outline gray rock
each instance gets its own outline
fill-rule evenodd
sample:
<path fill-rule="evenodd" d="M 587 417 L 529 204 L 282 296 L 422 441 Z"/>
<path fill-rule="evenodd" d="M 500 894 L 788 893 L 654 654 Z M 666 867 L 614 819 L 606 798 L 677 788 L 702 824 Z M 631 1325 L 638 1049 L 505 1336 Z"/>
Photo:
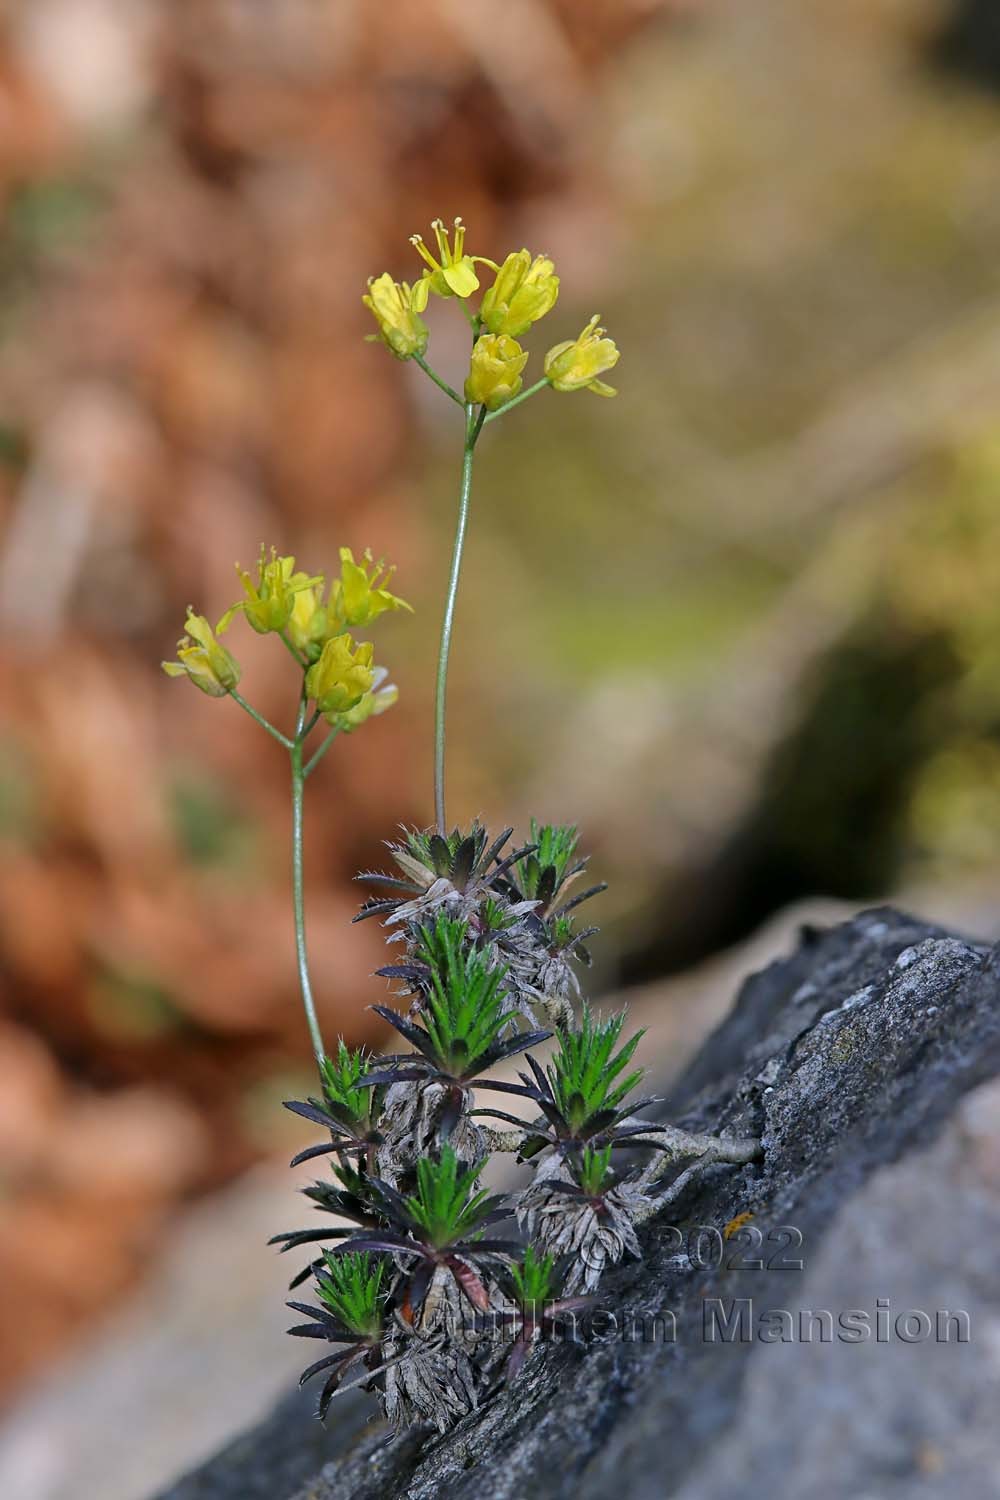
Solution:
<path fill-rule="evenodd" d="M 748 1167 L 710 1167 L 643 1236 L 644 1260 L 621 1266 L 602 1283 L 601 1305 L 617 1314 L 582 1347 L 551 1345 L 533 1355 L 521 1377 L 442 1440 L 411 1433 L 391 1443 L 379 1423 L 365 1432 L 363 1404 L 336 1415 L 325 1467 L 306 1478 L 303 1417 L 283 1412 L 168 1492 L 164 1500 L 215 1500 L 266 1495 L 269 1500 L 465 1500 L 604 1500 L 626 1494 L 630 1500 L 724 1500 L 747 1489 L 780 1500 L 890 1500 L 946 1494 L 957 1500 L 1000 1493 L 1000 1433 L 996 1419 L 1000 1348 L 1000 954 L 885 908 L 826 931 L 805 930 L 797 952 L 747 981 L 735 1007 L 677 1085 L 662 1114 L 691 1130 L 761 1135 L 766 1155 Z M 742 1213 L 754 1216 L 727 1240 L 720 1232 Z"/>

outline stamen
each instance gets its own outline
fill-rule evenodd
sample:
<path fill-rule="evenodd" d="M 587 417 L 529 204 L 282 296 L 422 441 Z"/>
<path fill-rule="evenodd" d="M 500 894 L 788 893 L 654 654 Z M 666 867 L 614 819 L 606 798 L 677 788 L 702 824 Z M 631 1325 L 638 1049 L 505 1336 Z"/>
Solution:
<path fill-rule="evenodd" d="M 418 233 L 410 237 L 410 242 L 429 266 L 435 271 L 440 269 L 438 263 L 427 248 L 422 238 Z"/>

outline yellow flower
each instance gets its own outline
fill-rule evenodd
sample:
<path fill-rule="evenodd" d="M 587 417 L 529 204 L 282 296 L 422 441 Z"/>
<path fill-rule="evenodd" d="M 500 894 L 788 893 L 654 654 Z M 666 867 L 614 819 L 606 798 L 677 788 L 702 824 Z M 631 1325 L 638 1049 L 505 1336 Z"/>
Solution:
<path fill-rule="evenodd" d="M 262 545 L 258 567 L 258 578 L 255 585 L 248 573 L 237 564 L 237 571 L 247 597 L 232 606 L 220 620 L 218 629 L 221 633 L 227 629 L 236 613 L 243 612 L 252 628 L 260 634 L 283 630 L 289 622 L 297 593 L 323 584 L 322 575 L 311 576 L 294 570 L 295 557 L 278 556 L 273 546 L 269 561 Z"/>
<path fill-rule="evenodd" d="M 351 709 L 345 712 L 328 716 L 329 722 L 342 732 L 350 733 L 371 717 L 380 715 L 393 706 L 398 699 L 398 689 L 395 685 L 387 683 L 388 669 L 377 666 L 374 670 L 372 689 Z"/>
<path fill-rule="evenodd" d="M 314 700 L 318 709 L 328 718 L 345 713 L 356 707 L 373 688 L 375 674 L 372 666 L 373 648 L 370 642 L 355 644 L 349 635 L 341 634 L 327 641 L 318 660 L 306 673 L 306 687 L 309 697 Z"/>
<path fill-rule="evenodd" d="M 551 260 L 543 256 L 532 258 L 526 248 L 507 256 L 493 284 L 484 295 L 481 308 L 482 321 L 488 332 L 520 337 L 537 321 L 551 310 L 557 300 L 560 284 Z"/>
<path fill-rule="evenodd" d="M 617 364 L 620 354 L 614 342 L 605 336 L 605 330 L 599 326 L 599 315 L 595 315 L 576 340 L 558 344 L 548 351 L 544 363 L 545 373 L 554 389 L 565 393 L 586 388 L 602 396 L 613 396 L 617 392 L 597 377 Z"/>
<path fill-rule="evenodd" d="M 291 613 L 286 628 L 288 639 L 294 647 L 311 661 L 316 659 L 329 633 L 329 612 L 322 600 L 324 584 L 321 579 L 310 587 L 299 589 L 294 593 Z"/>
<path fill-rule="evenodd" d="M 340 548 L 341 577 L 332 582 L 329 608 L 332 616 L 342 628 L 355 628 L 367 626 L 384 612 L 401 609 L 412 611 L 411 605 L 391 593 L 386 586 L 396 569 L 386 569 L 383 562 L 374 563 L 370 549 L 365 551 L 362 564 L 356 563 L 350 548 Z"/>
<path fill-rule="evenodd" d="M 420 315 L 427 305 L 429 289 L 427 280 L 422 279 L 411 288 L 407 282 L 396 283 L 388 272 L 375 279 L 368 280 L 369 291 L 361 299 L 375 317 L 379 331 L 369 338 L 382 341 L 397 358 L 405 360 L 416 354 L 423 354 L 428 340 L 428 331 Z"/>
<path fill-rule="evenodd" d="M 466 400 L 473 403 L 483 403 L 491 412 L 504 405 L 517 394 L 522 385 L 522 373 L 529 356 L 514 339 L 504 334 L 484 334 L 477 339 L 472 352 L 469 374 L 465 383 Z"/>
<path fill-rule="evenodd" d="M 229 651 L 216 640 L 208 620 L 189 608 L 185 624 L 186 634 L 178 643 L 178 660 L 162 662 L 163 671 L 170 677 L 186 676 L 202 691 L 212 697 L 225 696 L 239 684 L 241 673 L 239 665 Z"/>
<path fill-rule="evenodd" d="M 475 261 L 493 265 L 483 257 L 468 256 L 464 252 L 465 227 L 459 217 L 454 220 L 454 246 L 450 244 L 448 232 L 442 220 L 438 219 L 431 224 L 437 241 L 438 259 L 431 253 L 420 235 L 411 236 L 411 242 L 430 268 L 423 272 L 423 279 L 430 291 L 441 297 L 457 296 L 465 299 L 479 288 L 479 280 L 474 267 Z"/>

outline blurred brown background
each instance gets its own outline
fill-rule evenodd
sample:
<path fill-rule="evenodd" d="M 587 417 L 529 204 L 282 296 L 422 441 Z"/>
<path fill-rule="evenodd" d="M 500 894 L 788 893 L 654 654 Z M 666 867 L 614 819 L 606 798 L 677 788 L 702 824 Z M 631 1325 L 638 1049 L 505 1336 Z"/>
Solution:
<path fill-rule="evenodd" d="M 856 903 L 894 893 L 925 910 L 993 930 L 1000 833 L 1000 26 L 988 0 L 99 0 L 0 2 L 0 1177 L 1 1397 L 12 1398 L 142 1277 L 181 1206 L 288 1147 L 279 1100 L 307 1076 L 308 1052 L 295 986 L 289 912 L 287 784 L 283 754 L 233 708 L 160 677 L 189 602 L 215 618 L 235 596 L 232 566 L 273 541 L 313 572 L 333 564 L 339 543 L 387 554 L 417 615 L 383 622 L 378 641 L 403 695 L 395 711 L 337 749 L 310 787 L 307 848 L 314 971 L 328 1030 L 370 1040 L 379 932 L 349 924 L 359 896 L 349 880 L 400 822 L 429 820 L 431 683 L 456 481 L 457 416 L 417 371 L 363 341 L 368 274 L 415 275 L 408 234 L 461 212 L 474 251 L 498 257 L 523 243 L 558 260 L 564 293 L 532 347 L 573 336 L 596 308 L 623 349 L 616 404 L 545 394 L 492 430 L 480 447 L 451 693 L 451 810 L 524 825 L 530 814 L 579 821 L 607 894 L 595 989 L 656 982 L 731 946 L 789 903 L 821 895 Z M 283 724 L 293 689 L 274 643 L 240 634 L 247 696 Z M 432 359 L 457 381 L 466 340 L 453 308 L 432 308 Z"/>

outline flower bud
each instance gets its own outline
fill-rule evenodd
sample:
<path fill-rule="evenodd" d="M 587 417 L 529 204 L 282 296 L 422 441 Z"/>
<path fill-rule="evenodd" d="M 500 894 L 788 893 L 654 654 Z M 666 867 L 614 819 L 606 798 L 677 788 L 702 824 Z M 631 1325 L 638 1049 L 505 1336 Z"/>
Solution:
<path fill-rule="evenodd" d="M 317 585 L 296 591 L 286 629 L 288 640 L 309 661 L 316 660 L 329 633 L 329 611 L 322 601 L 324 586 L 321 580 Z"/>
<path fill-rule="evenodd" d="M 230 652 L 217 641 L 208 620 L 189 608 L 185 624 L 186 634 L 178 643 L 178 661 L 164 661 L 161 666 L 167 675 L 173 677 L 187 676 L 202 692 L 214 697 L 224 697 L 239 684 L 241 673 L 239 665 Z"/>
<path fill-rule="evenodd" d="M 614 342 L 605 336 L 605 330 L 599 326 L 599 315 L 595 315 L 576 340 L 560 343 L 548 351 L 544 363 L 545 374 L 554 389 L 561 392 L 569 392 L 587 388 L 602 396 L 613 396 L 617 392 L 597 377 L 617 364 L 620 354 Z"/>
<path fill-rule="evenodd" d="M 406 360 L 425 351 L 428 339 L 428 329 L 419 315 L 426 307 L 429 289 L 426 281 L 420 280 L 412 289 L 407 282 L 396 283 L 388 272 L 375 279 L 369 279 L 369 292 L 361 299 L 372 313 L 378 325 L 378 333 L 369 337 L 380 339 L 398 360 Z"/>
<path fill-rule="evenodd" d="M 555 275 L 553 261 L 543 256 L 532 258 L 526 249 L 509 254 L 498 272 L 495 282 L 484 295 L 481 310 L 482 323 L 490 333 L 520 337 L 537 321 L 551 310 L 557 300 L 559 289 L 559 278 Z"/>
<path fill-rule="evenodd" d="M 297 593 L 323 585 L 322 575 L 311 576 L 294 570 L 295 557 L 277 555 L 273 546 L 268 560 L 262 545 L 259 561 L 257 583 L 237 563 L 237 571 L 247 597 L 232 606 L 220 620 L 218 629 L 221 633 L 227 629 L 236 613 L 242 612 L 253 629 L 260 634 L 284 630 L 291 616 Z"/>
<path fill-rule="evenodd" d="M 473 348 L 469 374 L 465 383 L 465 399 L 472 403 L 482 403 L 490 412 L 503 406 L 517 394 L 522 385 L 522 373 L 529 356 L 513 338 L 503 334 L 484 334 L 478 338 Z"/>
<path fill-rule="evenodd" d="M 345 713 L 356 707 L 373 687 L 375 676 L 372 666 L 373 648 L 370 642 L 355 644 L 349 635 L 342 634 L 326 641 L 319 658 L 306 674 L 306 690 L 322 714 L 328 718 Z"/>
<path fill-rule="evenodd" d="M 355 563 L 351 548 L 340 548 L 341 577 L 332 581 L 330 599 L 330 614 L 341 628 L 364 628 L 385 612 L 402 609 L 412 612 L 412 607 L 405 601 L 391 593 L 386 586 L 395 572 L 394 568 L 386 568 L 384 562 L 374 563 L 370 550 L 366 549 L 362 564 Z"/>

